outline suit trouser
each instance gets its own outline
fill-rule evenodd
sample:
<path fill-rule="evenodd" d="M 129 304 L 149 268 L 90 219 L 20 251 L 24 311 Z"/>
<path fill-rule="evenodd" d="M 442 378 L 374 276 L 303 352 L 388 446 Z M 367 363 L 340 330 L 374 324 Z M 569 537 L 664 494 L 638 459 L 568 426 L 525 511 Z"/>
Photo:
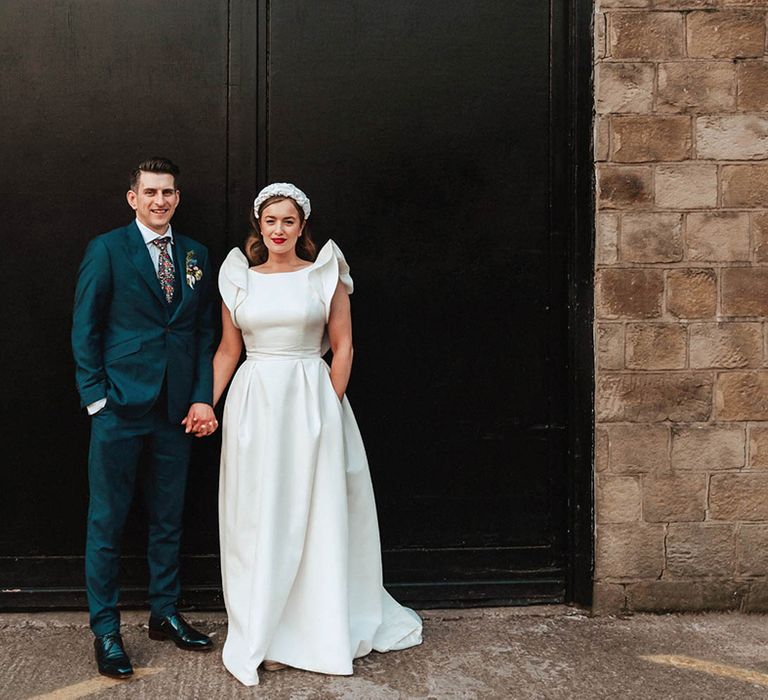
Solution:
<path fill-rule="evenodd" d="M 173 612 L 180 592 L 179 569 L 179 554 L 182 530 L 182 516 L 185 494 L 191 438 L 184 431 L 184 426 L 171 424 L 167 418 L 166 401 L 161 398 L 149 413 L 140 418 L 129 419 L 118 416 L 107 406 L 93 416 L 89 455 L 89 475 L 90 501 L 88 514 L 85 565 L 91 628 L 96 636 L 119 630 L 120 618 L 117 607 L 119 596 L 120 547 L 125 522 L 134 494 L 140 454 L 146 449 L 148 468 L 143 480 L 144 499 L 149 518 L 148 557 L 150 610 L 153 615 L 164 616 Z"/>

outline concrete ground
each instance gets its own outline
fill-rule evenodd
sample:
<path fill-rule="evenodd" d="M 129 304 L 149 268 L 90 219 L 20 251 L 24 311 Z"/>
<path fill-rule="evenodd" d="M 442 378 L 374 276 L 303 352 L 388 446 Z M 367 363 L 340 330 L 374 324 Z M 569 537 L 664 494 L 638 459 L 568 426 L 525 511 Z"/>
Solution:
<path fill-rule="evenodd" d="M 239 684 L 221 665 L 220 650 L 227 627 L 222 613 L 189 613 L 186 617 L 213 635 L 218 649 L 208 654 L 185 652 L 168 643 L 150 641 L 145 634 L 146 613 L 127 612 L 123 620 L 123 636 L 137 672 L 133 680 L 119 681 L 98 677 L 85 613 L 0 614 L 0 699 L 9 700 L 28 698 L 205 698 L 324 699 L 469 698 L 585 698 L 649 698 L 744 699 L 768 697 L 768 616 L 721 613 L 593 618 L 580 611 L 560 606 L 543 607 L 424 611 L 424 644 L 418 648 L 386 654 L 374 653 L 356 662 L 353 677 L 333 677 L 290 669 L 261 675 L 261 685 L 250 689 Z"/>

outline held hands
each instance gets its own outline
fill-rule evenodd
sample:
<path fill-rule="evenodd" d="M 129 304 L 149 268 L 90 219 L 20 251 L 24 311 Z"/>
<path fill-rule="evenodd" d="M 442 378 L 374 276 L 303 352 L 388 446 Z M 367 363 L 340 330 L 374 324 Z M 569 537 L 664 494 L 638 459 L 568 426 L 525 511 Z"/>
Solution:
<path fill-rule="evenodd" d="M 210 435 L 217 429 L 218 425 L 213 409 L 210 405 L 203 403 L 193 403 L 190 407 L 187 415 L 181 422 L 185 427 L 185 433 L 193 433 L 198 438 Z"/>

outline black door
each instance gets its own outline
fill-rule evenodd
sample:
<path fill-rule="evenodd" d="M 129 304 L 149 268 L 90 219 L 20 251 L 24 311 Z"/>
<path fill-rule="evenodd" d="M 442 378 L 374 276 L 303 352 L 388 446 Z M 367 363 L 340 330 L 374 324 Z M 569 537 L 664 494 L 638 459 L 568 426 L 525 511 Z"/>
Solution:
<path fill-rule="evenodd" d="M 590 462 L 575 455 L 574 329 L 574 201 L 570 186 L 576 157 L 572 131 L 568 6 L 566 0 L 382 3 L 370 0 L 315 2 L 47 2 L 4 2 L 2 54 L 15 66 L 0 111 L 11 132 L 2 180 L 5 239 L 19 240 L 0 284 L 14 332 L 2 338 L 2 381 L 7 391 L 0 582 L 2 606 L 81 603 L 88 420 L 77 412 L 67 334 L 74 277 L 86 240 L 131 218 L 123 200 L 126 172 L 143 155 L 167 154 L 182 164 L 182 201 L 173 226 L 206 243 L 219 259 L 243 237 L 248 203 L 259 186 L 274 180 L 293 180 L 313 198 L 312 226 L 320 243 L 334 237 L 352 265 L 356 360 L 349 394 L 367 446 L 378 503 L 387 584 L 399 598 L 420 604 L 564 601 L 575 555 L 585 555 L 588 579 L 589 546 L 575 543 L 569 532 L 578 519 L 574 483 L 584 483 Z M 188 601 L 218 603 L 216 499 L 218 442 L 198 444 L 191 471 L 185 542 L 185 580 Z M 139 500 L 126 540 L 126 600 L 140 600 L 145 573 Z M 579 340 L 590 346 L 586 326 Z"/>
<path fill-rule="evenodd" d="M 0 276 L 4 313 L 0 378 L 3 394 L 3 452 L 0 543 L 0 585 L 3 605 L 18 607 L 32 602 L 77 605 L 83 602 L 83 553 L 87 504 L 87 469 L 88 419 L 78 409 L 69 341 L 74 280 L 86 243 L 98 234 L 129 222 L 134 214 L 126 205 L 127 175 L 142 157 L 160 154 L 180 161 L 182 200 L 174 226 L 207 244 L 220 257 L 227 223 L 228 191 L 227 149 L 229 18 L 226 2 L 79 0 L 73 2 L 9 0 L 0 3 L 0 52 L 5 73 L 0 104 L 4 166 L 0 175 L 5 271 Z M 186 548 L 192 552 L 216 553 L 216 457 L 214 444 L 199 446 L 191 476 L 187 513 Z M 144 528 L 137 512 L 125 537 L 127 599 L 145 587 Z"/>
<path fill-rule="evenodd" d="M 553 236 L 550 221 L 550 8 L 540 0 L 406 3 L 318 2 L 270 3 L 264 164 L 268 180 L 297 179 L 313 196 L 317 232 L 335 238 L 353 264 L 356 364 L 350 397 L 366 441 L 377 492 L 389 582 L 401 584 L 447 583 L 441 591 L 429 586 L 427 597 L 464 597 L 466 588 L 493 581 L 507 585 L 505 596 L 563 598 L 566 511 L 565 422 L 567 404 L 565 242 Z M 420 596 L 421 587 L 410 586 L 406 597 Z"/>

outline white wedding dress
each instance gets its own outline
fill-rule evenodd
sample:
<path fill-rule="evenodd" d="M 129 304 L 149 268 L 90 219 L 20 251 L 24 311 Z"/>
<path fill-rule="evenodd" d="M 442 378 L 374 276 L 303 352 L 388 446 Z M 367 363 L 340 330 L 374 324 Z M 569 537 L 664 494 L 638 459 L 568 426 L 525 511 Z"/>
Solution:
<path fill-rule="evenodd" d="M 293 272 L 265 274 L 251 269 L 241 250 L 232 249 L 221 268 L 219 284 L 222 297 L 244 339 L 247 357 L 232 381 L 224 411 L 219 501 L 221 563 L 229 630 L 222 654 L 225 667 L 246 686 L 258 684 L 257 666 L 265 659 L 312 671 L 331 674 L 352 674 L 352 660 L 371 652 L 406 648 L 421 643 L 422 620 L 411 610 L 401 606 L 384 590 L 376 509 L 365 449 L 348 400 L 339 401 L 330 382 L 329 367 L 321 356 L 327 349 L 326 325 L 332 296 L 339 282 L 351 293 L 353 284 L 341 250 L 329 240 L 312 265 Z"/>

